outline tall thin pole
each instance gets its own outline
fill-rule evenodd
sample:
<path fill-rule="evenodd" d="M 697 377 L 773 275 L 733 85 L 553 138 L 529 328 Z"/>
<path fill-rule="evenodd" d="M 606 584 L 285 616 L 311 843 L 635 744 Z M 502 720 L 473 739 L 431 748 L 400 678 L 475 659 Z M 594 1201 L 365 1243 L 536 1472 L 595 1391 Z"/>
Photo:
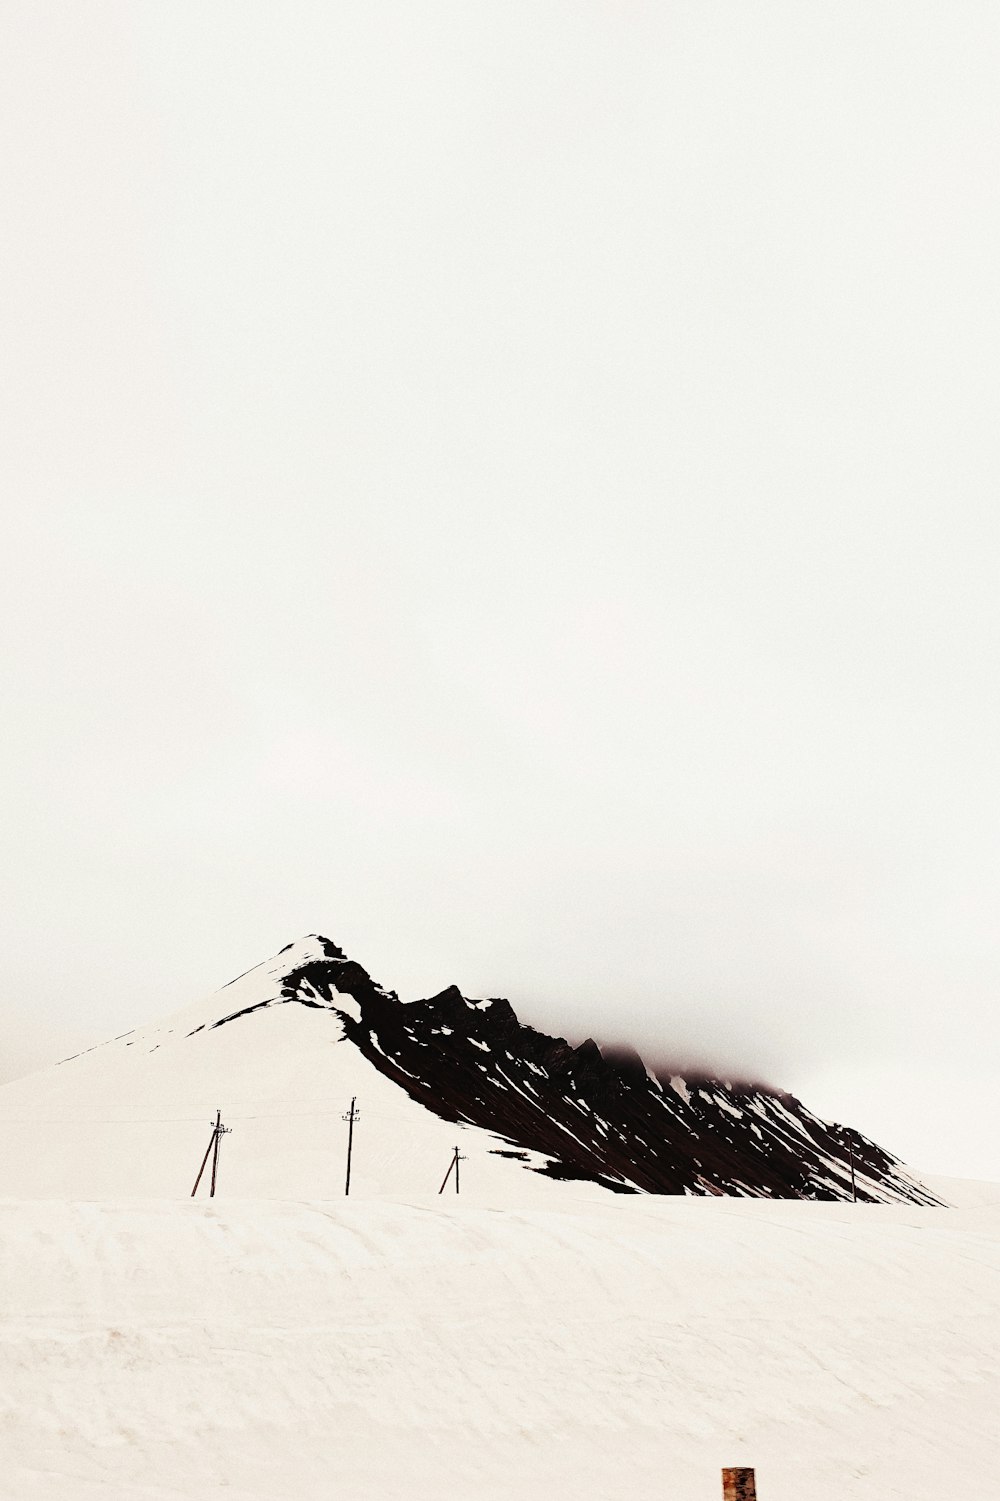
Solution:
<path fill-rule="evenodd" d="M 353 1140 L 353 1127 L 356 1120 L 360 1118 L 360 1113 L 356 1108 L 356 1097 L 352 1097 L 350 1110 L 341 1117 L 349 1123 L 346 1173 L 345 1186 L 345 1196 L 349 1195 L 350 1189 Z"/>
<path fill-rule="evenodd" d="M 455 1173 L 456 1194 L 460 1193 L 459 1168 L 459 1164 L 461 1160 L 466 1160 L 457 1145 L 453 1150 L 453 1155 L 446 1173 L 439 1190 L 439 1195 L 443 1193 L 453 1169 Z"/>
<path fill-rule="evenodd" d="M 217 1126 L 214 1128 L 191 1193 L 191 1197 L 195 1196 L 210 1155 L 217 1140 Z"/>
<path fill-rule="evenodd" d="M 219 1148 L 222 1136 L 230 1133 L 230 1128 L 225 1127 L 221 1121 L 221 1111 L 217 1110 L 216 1120 L 213 1124 L 212 1134 L 191 1193 L 191 1198 L 196 1195 L 210 1155 L 212 1156 L 212 1167 L 210 1181 L 210 1197 L 215 1197 L 218 1170 Z"/>
<path fill-rule="evenodd" d="M 456 1147 L 452 1154 L 452 1159 L 447 1166 L 447 1172 L 441 1180 L 441 1185 L 437 1192 L 442 1194 L 446 1186 L 447 1182 L 452 1174 L 452 1169 L 455 1164 L 455 1160 L 458 1155 L 458 1147 Z"/>
<path fill-rule="evenodd" d="M 214 1143 L 210 1189 L 210 1197 L 215 1197 L 218 1164 L 219 1148 L 221 1133 L 221 1111 L 217 1110 L 214 1138 Z"/>

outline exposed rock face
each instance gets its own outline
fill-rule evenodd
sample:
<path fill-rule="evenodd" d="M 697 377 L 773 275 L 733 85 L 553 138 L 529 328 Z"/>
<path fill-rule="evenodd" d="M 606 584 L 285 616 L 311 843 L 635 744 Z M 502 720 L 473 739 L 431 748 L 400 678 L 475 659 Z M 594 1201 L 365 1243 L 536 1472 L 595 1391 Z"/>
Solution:
<path fill-rule="evenodd" d="M 852 1152 L 857 1199 L 869 1202 L 938 1202 L 898 1160 L 859 1133 L 822 1122 L 791 1095 L 759 1086 L 736 1085 L 719 1080 L 652 1076 L 637 1054 L 605 1055 L 591 1039 L 576 1047 L 522 1024 L 506 999 L 467 999 L 454 985 L 426 1000 L 404 1004 L 327 938 L 318 940 L 324 957 L 291 967 L 281 986 L 280 1001 L 334 1008 L 342 1018 L 345 1034 L 382 1074 L 439 1117 L 483 1127 L 509 1144 L 494 1149 L 511 1158 L 530 1150 L 548 1159 L 541 1171 L 555 1178 L 592 1180 L 615 1192 L 731 1194 L 763 1198 L 852 1199 Z M 213 1024 L 220 1027 L 242 1013 L 235 1012 Z"/>

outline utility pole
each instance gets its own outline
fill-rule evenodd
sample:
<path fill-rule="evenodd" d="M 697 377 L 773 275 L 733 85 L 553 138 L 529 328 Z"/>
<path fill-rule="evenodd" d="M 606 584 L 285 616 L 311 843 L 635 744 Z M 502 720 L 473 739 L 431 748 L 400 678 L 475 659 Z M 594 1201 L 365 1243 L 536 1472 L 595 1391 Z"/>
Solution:
<path fill-rule="evenodd" d="M 221 1111 L 217 1110 L 216 1120 L 212 1125 L 212 1134 L 191 1193 L 191 1197 L 195 1196 L 209 1159 L 210 1154 L 213 1158 L 210 1185 L 210 1197 L 214 1197 L 216 1189 L 219 1149 L 222 1136 L 226 1134 L 231 1134 L 231 1128 L 224 1127 L 221 1121 Z"/>
<path fill-rule="evenodd" d="M 458 1145 L 453 1148 L 453 1156 L 450 1162 L 445 1177 L 439 1190 L 439 1195 L 443 1193 L 453 1168 L 455 1172 L 456 1195 L 460 1192 L 459 1173 L 459 1164 L 461 1160 L 467 1160 L 465 1156 L 461 1154 Z"/>
<path fill-rule="evenodd" d="M 217 1110 L 217 1115 L 210 1190 L 210 1197 L 215 1197 L 219 1152 L 222 1137 L 226 1134 L 230 1134 L 230 1129 L 221 1124 L 221 1114 Z"/>
<path fill-rule="evenodd" d="M 356 1108 L 356 1097 L 352 1097 L 350 1110 L 343 1114 L 342 1118 L 349 1123 L 345 1191 L 345 1196 L 349 1195 L 350 1189 L 354 1122 L 360 1118 L 360 1112 Z"/>
<path fill-rule="evenodd" d="M 857 1202 L 857 1195 L 855 1161 L 855 1155 L 852 1137 L 849 1128 L 842 1126 L 834 1127 L 838 1135 L 839 1143 L 842 1148 L 846 1145 L 849 1156 L 852 1202 Z"/>
<path fill-rule="evenodd" d="M 755 1471 L 751 1468 L 726 1468 L 722 1470 L 723 1494 L 723 1501 L 756 1501 Z"/>

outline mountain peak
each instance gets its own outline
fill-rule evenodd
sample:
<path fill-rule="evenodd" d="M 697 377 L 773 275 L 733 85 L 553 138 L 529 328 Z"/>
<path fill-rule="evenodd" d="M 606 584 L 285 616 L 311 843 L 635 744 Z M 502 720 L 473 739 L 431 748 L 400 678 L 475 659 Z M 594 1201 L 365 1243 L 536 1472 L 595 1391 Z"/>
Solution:
<path fill-rule="evenodd" d="M 345 959 L 344 953 L 334 941 L 321 934 L 314 933 L 305 935 L 299 939 L 287 944 L 279 951 L 275 958 L 307 952 L 314 955 L 316 949 L 326 957 L 333 959 Z"/>
<path fill-rule="evenodd" d="M 506 998 L 469 999 L 455 983 L 429 998 L 404 1004 L 327 938 L 311 935 L 287 949 L 264 971 L 281 982 L 271 998 L 218 1020 L 216 1026 L 265 1005 L 296 1002 L 337 1012 L 345 1036 L 381 1074 L 434 1115 L 491 1132 L 513 1149 L 543 1155 L 539 1171 L 556 1178 L 585 1179 L 617 1192 L 724 1193 L 770 1197 L 894 1199 L 934 1201 L 890 1154 L 853 1132 L 849 1145 L 842 1130 L 825 1124 L 787 1093 L 713 1078 L 656 1078 L 636 1051 L 624 1045 L 602 1051 L 591 1038 L 578 1047 L 522 1023 Z"/>
<path fill-rule="evenodd" d="M 146 1116 L 159 1088 L 166 1118 L 220 1107 L 245 1122 L 260 1121 L 261 1178 L 246 1158 L 245 1182 L 270 1193 L 297 1170 L 277 1152 L 278 1121 L 287 1121 L 289 1140 L 310 1111 L 324 1121 L 362 1094 L 376 1119 L 401 1121 L 398 1130 L 377 1149 L 389 1175 L 422 1141 L 463 1130 L 467 1147 L 479 1142 L 484 1182 L 490 1179 L 486 1159 L 516 1175 L 575 1181 L 599 1192 L 847 1199 L 935 1202 L 895 1158 L 859 1134 L 822 1122 L 789 1094 L 706 1077 L 655 1076 L 634 1049 L 600 1048 L 591 1038 L 578 1046 L 522 1023 L 506 998 L 469 998 L 454 984 L 426 999 L 403 1003 L 328 937 L 314 933 L 294 941 L 194 1007 L 100 1046 L 52 1071 L 49 1114 L 68 1120 L 74 1110 L 108 1115 L 115 1091 L 133 1113 Z M 24 1122 L 36 1108 L 37 1079 L 27 1089 Z M 318 1191 L 309 1175 L 296 1180 L 307 1196 Z"/>

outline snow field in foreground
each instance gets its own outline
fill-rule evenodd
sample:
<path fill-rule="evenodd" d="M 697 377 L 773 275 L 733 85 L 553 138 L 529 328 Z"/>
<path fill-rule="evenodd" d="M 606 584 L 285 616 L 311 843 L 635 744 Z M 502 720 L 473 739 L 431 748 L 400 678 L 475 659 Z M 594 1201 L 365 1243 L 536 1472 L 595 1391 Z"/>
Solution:
<path fill-rule="evenodd" d="M 760 1501 L 956 1501 L 994 1494 L 996 1413 L 1000 1412 L 1000 1203 L 985 1192 L 971 1208 L 945 1210 L 708 1199 L 614 1199 L 547 1209 L 491 1210 L 451 1199 L 420 1205 L 387 1201 L 0 1201 L 0 1495 L 7 1501 L 204 1501 L 328 1501 L 502 1501 L 567 1495 L 587 1501 L 719 1501 L 722 1465 L 755 1465 Z"/>

